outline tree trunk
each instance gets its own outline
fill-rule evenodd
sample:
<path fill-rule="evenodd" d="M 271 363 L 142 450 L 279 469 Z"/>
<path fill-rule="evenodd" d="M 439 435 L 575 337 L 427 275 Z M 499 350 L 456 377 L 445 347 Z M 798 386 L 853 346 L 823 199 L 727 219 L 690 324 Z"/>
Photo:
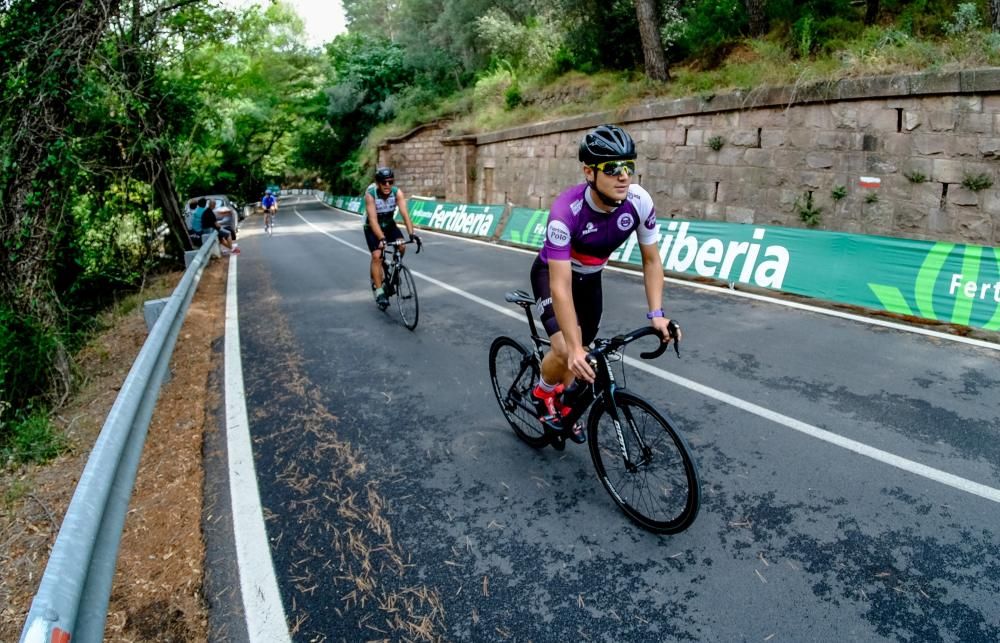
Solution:
<path fill-rule="evenodd" d="M 769 23 L 766 12 L 767 0 L 745 0 L 745 5 L 748 13 L 749 23 L 749 35 L 752 37 L 757 37 L 765 35 L 769 29 Z"/>
<path fill-rule="evenodd" d="M 1000 0 L 989 0 L 989 8 L 992 30 L 996 32 L 1000 30 Z"/>
<path fill-rule="evenodd" d="M 656 0 L 635 0 L 636 9 L 645 64 L 646 76 L 653 80 L 666 82 L 670 79 L 659 29 Z"/>
<path fill-rule="evenodd" d="M 866 0 L 866 12 L 864 22 L 864 24 L 869 26 L 874 24 L 876 22 L 880 8 L 880 0 Z"/>
<path fill-rule="evenodd" d="M 153 194 L 154 204 L 160 208 L 163 218 L 169 229 L 170 244 L 179 256 L 183 256 L 183 251 L 192 250 L 194 247 L 189 235 L 186 222 L 176 195 L 176 189 L 169 168 L 169 151 L 165 150 L 158 146 L 151 156 L 148 162 L 149 171 Z M 234 213 L 234 217 L 238 217 L 239 213 Z"/>

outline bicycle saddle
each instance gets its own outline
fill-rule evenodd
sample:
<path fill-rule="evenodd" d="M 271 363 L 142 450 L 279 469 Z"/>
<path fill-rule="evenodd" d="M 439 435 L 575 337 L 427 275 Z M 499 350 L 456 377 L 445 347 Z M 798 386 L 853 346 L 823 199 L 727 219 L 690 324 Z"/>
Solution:
<path fill-rule="evenodd" d="M 505 293 L 505 299 L 507 302 L 514 303 L 521 305 L 532 305 L 536 302 L 533 297 L 524 291 L 520 290 L 516 290 Z"/>

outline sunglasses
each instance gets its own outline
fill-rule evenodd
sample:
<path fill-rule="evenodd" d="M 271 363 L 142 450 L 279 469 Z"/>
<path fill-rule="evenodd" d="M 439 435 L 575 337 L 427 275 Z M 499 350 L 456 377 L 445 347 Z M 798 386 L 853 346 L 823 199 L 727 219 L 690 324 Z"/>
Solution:
<path fill-rule="evenodd" d="M 625 172 L 630 176 L 634 175 L 636 170 L 636 164 L 635 160 L 612 160 L 589 166 L 609 176 L 616 177 Z"/>
<path fill-rule="evenodd" d="M 386 179 L 384 180 L 379 180 L 378 183 L 382 185 L 391 185 L 394 183 L 394 179 Z"/>

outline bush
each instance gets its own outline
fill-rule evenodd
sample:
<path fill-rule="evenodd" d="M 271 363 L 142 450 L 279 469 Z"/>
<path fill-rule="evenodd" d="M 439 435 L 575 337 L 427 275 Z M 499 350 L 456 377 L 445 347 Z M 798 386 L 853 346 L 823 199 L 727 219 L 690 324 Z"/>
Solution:
<path fill-rule="evenodd" d="M 7 423 L 0 418 L 0 430 L 5 434 L 7 439 L 0 449 L 3 454 L 5 463 L 45 462 L 57 456 L 67 448 L 66 438 L 51 425 L 47 410 L 35 406 L 17 414 L 11 422 Z"/>
<path fill-rule="evenodd" d="M 30 401 L 42 397 L 47 393 L 50 383 L 49 365 L 53 363 L 59 347 L 59 340 L 36 319 L 17 314 L 4 305 L 0 305 L 0 406 L 17 410 L 27 407 Z M 6 440 L 6 436 L 0 434 L 0 444 Z"/>

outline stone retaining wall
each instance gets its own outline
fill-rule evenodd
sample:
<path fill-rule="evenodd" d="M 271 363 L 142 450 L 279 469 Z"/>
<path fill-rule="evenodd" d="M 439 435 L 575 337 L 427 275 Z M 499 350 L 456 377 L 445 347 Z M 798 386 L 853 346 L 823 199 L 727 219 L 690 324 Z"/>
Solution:
<path fill-rule="evenodd" d="M 639 183 L 652 193 L 660 216 L 805 228 L 810 196 L 819 229 L 1000 246 L 1000 68 L 959 72 L 869 78 L 650 103 L 618 113 L 601 113 L 480 135 L 448 138 L 445 124 L 435 123 L 388 142 L 380 150 L 380 160 L 395 167 L 404 190 L 451 201 L 547 208 L 559 191 L 582 179 L 576 148 L 584 131 L 605 121 L 624 125 L 636 139 L 639 152 Z M 861 186 L 861 176 L 882 180 L 878 188 Z"/>

